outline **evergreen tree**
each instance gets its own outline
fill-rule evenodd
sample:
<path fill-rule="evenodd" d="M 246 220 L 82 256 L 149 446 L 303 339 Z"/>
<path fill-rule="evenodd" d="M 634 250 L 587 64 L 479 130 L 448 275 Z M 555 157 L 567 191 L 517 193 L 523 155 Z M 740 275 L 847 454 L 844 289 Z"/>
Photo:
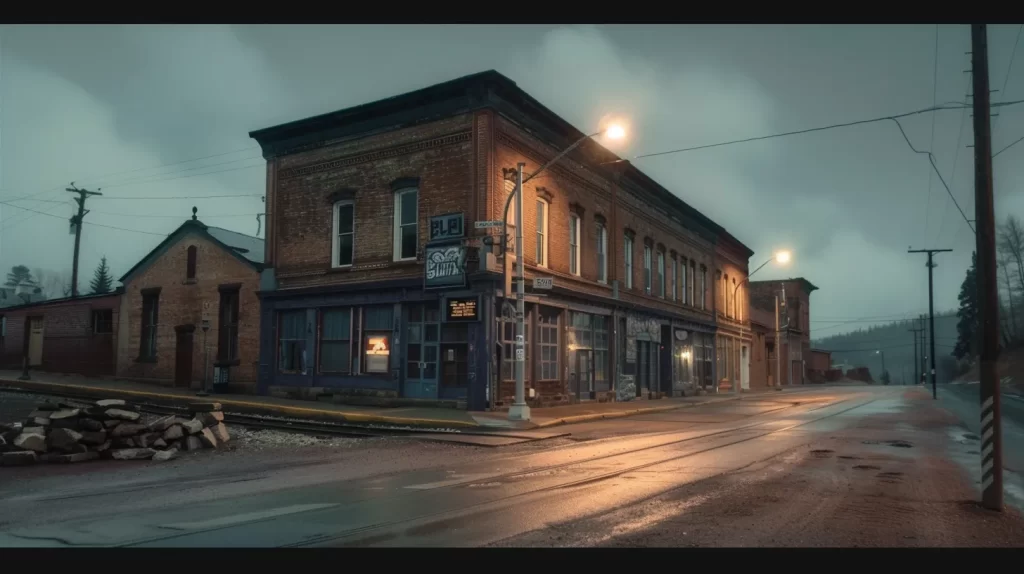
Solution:
<path fill-rule="evenodd" d="M 958 359 L 972 358 L 976 355 L 979 312 L 978 307 L 976 253 L 973 253 L 971 265 L 962 284 L 958 298 L 959 302 L 957 330 L 958 337 L 952 355 Z"/>
<path fill-rule="evenodd" d="M 94 273 L 94 277 L 90 284 L 91 289 L 93 294 L 98 294 L 109 293 L 112 289 L 112 279 L 110 275 L 105 256 L 104 255 Z"/>

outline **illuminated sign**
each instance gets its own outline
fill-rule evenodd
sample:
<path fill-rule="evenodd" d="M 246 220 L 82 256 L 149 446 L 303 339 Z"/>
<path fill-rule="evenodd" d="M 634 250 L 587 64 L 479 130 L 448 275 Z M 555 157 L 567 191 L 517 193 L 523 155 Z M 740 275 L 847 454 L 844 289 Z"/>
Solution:
<path fill-rule="evenodd" d="M 470 322 L 479 320 L 478 307 L 479 299 L 476 297 L 468 297 L 464 298 L 449 298 L 446 303 L 445 322 Z"/>
<path fill-rule="evenodd" d="M 380 334 L 368 334 L 365 338 L 364 352 L 365 356 L 365 371 L 369 373 L 384 373 L 388 372 L 388 367 L 390 351 L 390 339 L 388 335 Z"/>

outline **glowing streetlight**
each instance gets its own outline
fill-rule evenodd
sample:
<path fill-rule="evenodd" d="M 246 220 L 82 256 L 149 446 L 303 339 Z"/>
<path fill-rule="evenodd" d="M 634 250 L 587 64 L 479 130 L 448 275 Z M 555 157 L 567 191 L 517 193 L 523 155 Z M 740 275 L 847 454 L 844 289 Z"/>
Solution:
<path fill-rule="evenodd" d="M 605 132 L 606 136 L 611 139 L 621 139 L 625 137 L 625 131 L 623 127 L 616 124 L 609 127 Z"/>
<path fill-rule="evenodd" d="M 785 251 L 780 251 L 776 253 L 774 257 L 777 262 L 781 264 L 785 264 L 789 262 L 791 257 L 791 252 L 783 250 Z"/>

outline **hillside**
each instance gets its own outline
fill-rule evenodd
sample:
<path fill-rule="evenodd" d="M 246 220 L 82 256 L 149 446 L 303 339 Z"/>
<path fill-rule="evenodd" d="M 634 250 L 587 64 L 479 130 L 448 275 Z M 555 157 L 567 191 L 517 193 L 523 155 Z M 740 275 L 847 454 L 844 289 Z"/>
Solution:
<path fill-rule="evenodd" d="M 900 384 L 905 376 L 908 383 L 913 380 L 914 346 L 914 334 L 908 331 L 916 327 L 916 321 L 903 320 L 877 325 L 838 335 L 816 338 L 812 335 L 812 347 L 832 351 L 832 365 L 846 364 L 852 367 L 861 366 L 868 367 L 876 381 L 880 380 L 882 369 L 882 357 L 876 351 L 880 350 L 884 352 L 885 365 L 890 374 L 893 384 Z M 955 376 L 955 360 L 951 354 L 957 339 L 955 312 L 951 311 L 935 315 L 936 359 L 937 377 L 940 382 L 952 380 Z M 926 319 L 925 326 L 927 336 L 928 323 Z"/>

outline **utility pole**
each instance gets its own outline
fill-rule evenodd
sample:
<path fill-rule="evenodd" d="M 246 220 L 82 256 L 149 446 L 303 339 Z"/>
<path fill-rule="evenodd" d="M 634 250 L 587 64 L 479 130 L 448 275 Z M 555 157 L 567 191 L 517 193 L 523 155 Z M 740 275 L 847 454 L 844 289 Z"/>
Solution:
<path fill-rule="evenodd" d="M 926 368 L 927 354 L 925 350 L 926 337 L 925 334 L 925 321 L 924 314 L 919 315 L 920 345 L 920 361 L 918 365 L 919 381 L 922 385 L 927 383 Z"/>
<path fill-rule="evenodd" d="M 514 402 L 509 411 L 510 420 L 525 421 L 530 421 L 530 409 L 525 400 L 525 345 L 524 341 L 525 331 L 525 294 L 523 236 L 523 170 L 526 164 L 520 161 L 517 165 L 515 197 L 516 206 L 515 221 L 515 245 L 516 267 L 515 277 L 516 285 L 516 320 L 514 348 L 515 352 L 514 371 L 516 384 L 515 389 Z"/>
<path fill-rule="evenodd" d="M 974 103 L 975 165 L 975 210 L 977 269 L 977 291 L 979 300 L 981 341 L 980 370 L 982 485 L 982 505 L 989 510 L 1002 511 L 1003 503 L 1001 412 L 999 381 L 996 365 L 999 353 L 999 304 L 996 265 L 995 230 L 991 140 L 989 74 L 987 48 L 987 27 L 983 24 L 971 24 Z"/>
<path fill-rule="evenodd" d="M 779 297 L 777 293 L 775 296 L 775 359 L 775 384 L 776 390 L 782 390 L 781 377 L 781 352 L 782 348 L 781 343 L 780 313 Z"/>
<path fill-rule="evenodd" d="M 86 200 L 89 196 L 98 196 L 103 195 L 97 191 L 90 191 L 83 189 L 78 189 L 72 182 L 70 187 L 65 190 L 79 195 L 74 199 L 78 205 L 78 212 L 69 219 L 75 232 L 71 294 L 72 297 L 78 297 L 78 280 L 79 260 L 80 244 L 83 218 L 89 212 L 84 208 Z"/>
<path fill-rule="evenodd" d="M 928 270 L 929 292 L 929 316 L 930 348 L 929 352 L 930 360 L 930 375 L 933 393 L 933 399 L 937 399 L 936 371 L 935 348 L 934 321 L 933 280 L 933 270 L 936 265 L 933 261 L 934 253 L 951 252 L 951 249 L 924 249 L 922 250 L 908 250 L 908 253 L 926 253 L 928 256 L 927 264 Z"/>
<path fill-rule="evenodd" d="M 918 347 L 919 338 L 918 334 L 924 329 L 919 327 L 918 328 L 910 329 L 907 331 L 913 333 L 914 341 L 914 372 L 915 376 L 919 382 L 920 377 L 916 374 L 919 372 L 921 365 L 919 358 Z"/>

